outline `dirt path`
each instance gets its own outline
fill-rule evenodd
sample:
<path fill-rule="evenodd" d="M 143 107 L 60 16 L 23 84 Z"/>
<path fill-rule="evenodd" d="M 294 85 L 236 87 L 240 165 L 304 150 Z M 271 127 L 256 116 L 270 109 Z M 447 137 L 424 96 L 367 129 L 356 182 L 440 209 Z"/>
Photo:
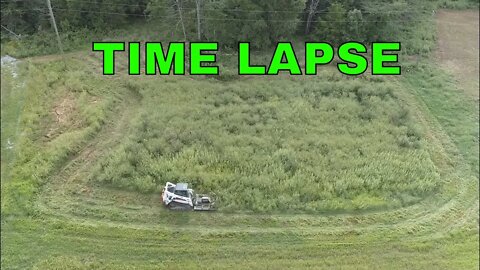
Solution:
<path fill-rule="evenodd" d="M 470 10 L 468 11 L 460 11 L 442 10 L 437 13 L 438 47 L 436 57 L 440 64 L 447 72 L 452 73 L 459 83 L 459 88 L 463 89 L 467 95 L 477 100 L 479 99 L 479 11 Z"/>

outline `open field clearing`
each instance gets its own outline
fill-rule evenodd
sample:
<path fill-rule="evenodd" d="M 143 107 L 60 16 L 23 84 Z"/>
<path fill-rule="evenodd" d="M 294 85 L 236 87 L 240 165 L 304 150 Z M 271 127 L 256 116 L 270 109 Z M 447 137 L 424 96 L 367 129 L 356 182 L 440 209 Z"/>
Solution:
<path fill-rule="evenodd" d="M 479 97 L 479 80 L 478 76 L 479 72 L 479 42 L 479 11 L 450 11 L 440 10 L 437 15 L 438 33 L 439 39 L 437 55 L 438 60 L 446 71 L 454 75 L 456 80 L 460 84 L 460 88 L 477 101 Z"/>
<path fill-rule="evenodd" d="M 442 30 L 446 21 L 456 21 L 456 12 L 443 11 L 438 14 L 440 68 L 424 59 L 404 64 L 404 75 L 396 77 L 346 77 L 327 67 L 318 76 L 230 77 L 213 78 L 178 76 L 102 76 L 99 55 L 84 51 L 67 54 L 66 65 L 56 56 L 23 59 L 14 66 L 2 67 L 2 142 L 1 149 L 2 269 L 329 269 L 477 269 L 479 260 L 478 103 L 471 88 L 478 78 L 471 74 L 463 76 L 448 68 L 448 63 L 456 63 L 455 55 L 442 56 L 442 49 L 455 39 L 463 39 L 464 44 L 474 44 L 475 35 L 460 34 L 463 25 L 448 24 L 450 35 Z M 160 190 L 166 181 L 187 181 L 199 191 L 215 192 L 220 211 L 209 213 L 168 211 L 161 205 Z M 117 71 L 126 71 L 127 59 L 118 62 Z"/>
<path fill-rule="evenodd" d="M 250 79 L 237 82 L 221 82 L 176 78 L 130 81 L 126 86 L 138 93 L 140 110 L 130 116 L 129 129 L 120 143 L 104 158 L 91 176 L 91 181 L 105 183 L 115 187 L 147 193 L 158 192 L 167 181 L 192 183 L 198 191 L 211 191 L 218 195 L 224 210 L 252 210 L 256 212 L 299 210 L 321 211 L 336 210 L 353 210 L 408 205 L 434 192 L 440 185 L 439 175 L 423 144 L 422 132 L 410 115 L 410 111 L 399 103 L 394 85 L 336 77 L 334 73 L 325 75 L 328 79 L 307 78 Z"/>

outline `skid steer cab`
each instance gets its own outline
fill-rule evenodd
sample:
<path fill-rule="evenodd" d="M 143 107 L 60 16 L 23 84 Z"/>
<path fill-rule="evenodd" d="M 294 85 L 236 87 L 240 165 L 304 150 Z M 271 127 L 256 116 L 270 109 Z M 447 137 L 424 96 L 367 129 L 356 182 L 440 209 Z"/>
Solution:
<path fill-rule="evenodd" d="M 172 210 L 183 210 L 206 211 L 210 211 L 215 210 L 214 204 L 213 200 L 209 196 L 201 194 L 195 194 L 194 189 L 189 189 L 187 183 L 180 183 L 174 184 L 168 181 L 162 191 L 162 200 L 164 205 L 168 208 Z"/>

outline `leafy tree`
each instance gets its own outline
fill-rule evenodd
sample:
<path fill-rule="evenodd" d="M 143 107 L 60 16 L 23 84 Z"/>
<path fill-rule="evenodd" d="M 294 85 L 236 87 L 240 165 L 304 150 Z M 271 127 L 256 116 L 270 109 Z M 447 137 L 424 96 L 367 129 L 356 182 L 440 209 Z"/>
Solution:
<path fill-rule="evenodd" d="M 367 15 L 366 19 L 367 23 L 365 25 L 367 41 L 371 42 L 384 40 L 395 39 L 400 31 L 402 26 L 409 21 L 415 19 L 415 16 L 407 1 L 403 0 L 392 1 L 387 2 L 380 0 L 373 1 L 368 1 L 364 3 L 363 7 Z"/>
<path fill-rule="evenodd" d="M 61 1 L 56 1 L 52 2 L 55 12 L 56 19 L 60 22 L 60 25 L 68 25 L 72 29 L 62 29 L 65 30 L 73 30 L 79 27 L 92 28 L 115 28 L 123 25 L 131 19 L 139 18 L 143 15 L 147 4 L 146 0 L 107 0 L 85 1 L 74 1 L 65 0 Z"/>
<path fill-rule="evenodd" d="M 157 22 L 171 30 L 173 32 L 179 31 L 185 40 L 193 39 L 193 33 L 197 31 L 196 4 L 195 0 L 149 0 L 149 2 L 146 11 L 151 17 L 151 21 Z"/>
<path fill-rule="evenodd" d="M 258 48 L 262 48 L 270 46 L 276 42 L 284 40 L 293 34 L 297 26 L 297 21 L 303 5 L 300 0 L 280 0 L 264 1 L 242 0 L 227 0 L 223 5 L 223 14 L 216 14 L 217 18 L 210 18 L 216 25 L 214 33 L 224 44 L 231 47 L 236 47 L 237 41 L 250 41 L 252 47 Z"/>
<path fill-rule="evenodd" d="M 235 47 L 238 41 L 249 41 L 253 47 L 261 48 L 271 44 L 267 34 L 269 30 L 268 26 L 265 20 L 265 15 L 261 8 L 256 1 L 248 0 L 226 0 L 223 11 L 224 16 L 219 19 L 214 18 L 210 19 L 215 23 L 222 27 L 217 29 L 217 35 L 219 39 L 225 46 Z"/>
<path fill-rule="evenodd" d="M 303 20 L 302 24 L 300 24 L 302 31 L 306 35 L 310 34 L 311 31 L 313 27 L 321 12 L 326 10 L 330 4 L 330 0 L 307 0 L 305 3 L 305 8 L 302 16 Z"/>
<path fill-rule="evenodd" d="M 46 17 L 47 11 L 45 1 L 39 0 L 33 0 L 29 1 L 9 1 L 1 4 L 1 11 L 2 33 L 2 38 L 10 36 L 10 32 L 3 28 L 4 27 L 17 34 L 30 34 L 45 28 L 49 24 L 48 17 Z"/>
<path fill-rule="evenodd" d="M 329 6 L 327 13 L 321 18 L 314 33 L 318 37 L 322 40 L 329 41 L 337 45 L 344 41 L 346 36 L 347 31 L 347 23 L 346 18 L 347 12 L 343 5 L 343 4 L 336 2 Z"/>
<path fill-rule="evenodd" d="M 363 18 L 362 12 L 361 11 L 357 9 L 353 9 L 348 12 L 347 16 L 347 20 L 346 39 L 355 41 L 362 42 L 366 40 L 366 24 Z"/>
<path fill-rule="evenodd" d="M 258 1 L 261 8 L 266 11 L 264 17 L 267 25 L 270 30 L 268 32 L 270 40 L 273 43 L 280 41 L 284 41 L 295 32 L 297 26 L 300 13 L 305 4 L 298 0 L 271 0 L 269 1 Z"/>

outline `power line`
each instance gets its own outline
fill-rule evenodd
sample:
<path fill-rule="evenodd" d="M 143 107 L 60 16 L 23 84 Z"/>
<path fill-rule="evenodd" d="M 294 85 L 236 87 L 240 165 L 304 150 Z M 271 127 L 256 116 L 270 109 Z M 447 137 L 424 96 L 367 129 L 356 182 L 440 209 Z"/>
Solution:
<path fill-rule="evenodd" d="M 153 18 L 163 18 L 163 16 L 156 16 L 149 14 L 146 15 L 133 13 L 127 13 L 107 12 L 88 10 L 65 9 L 61 8 L 55 8 L 55 10 L 58 10 L 70 12 L 101 14 L 128 16 L 150 17 Z M 264 18 L 254 19 L 232 18 L 222 18 L 204 17 L 203 20 L 220 21 L 260 21 L 265 20 Z M 406 19 L 404 20 L 362 20 L 362 22 L 375 22 L 379 23 L 384 22 L 400 22 L 423 21 L 429 21 L 427 20 L 416 20 Z M 352 22 L 347 20 L 314 20 L 310 22 L 335 22 L 339 23 L 346 22 Z M 307 22 L 304 20 L 267 20 L 270 22 Z"/>
<path fill-rule="evenodd" d="M 136 16 L 145 17 L 145 16 L 149 17 L 153 17 L 152 15 L 148 15 L 133 13 L 127 13 L 111 12 L 107 12 L 88 10 L 83 10 L 69 9 L 59 8 L 55 8 L 53 9 L 58 10 L 70 12 L 88 13 L 101 14 L 119 15 L 128 16 Z"/>
<path fill-rule="evenodd" d="M 299 14 L 303 13 L 303 7 L 301 11 L 283 10 L 264 10 L 252 9 L 248 10 L 242 9 L 224 9 L 226 8 L 208 9 L 202 8 L 202 10 L 207 11 L 226 11 L 233 12 L 256 13 L 288 13 L 293 14 L 297 13 Z M 89 1 L 77 1 L 79 0 L 69 1 L 67 0 L 67 3 L 87 3 L 100 5 L 117 6 L 125 6 L 138 7 L 141 5 L 135 5 L 124 3 L 108 3 Z M 417 11 L 419 10 L 411 8 L 411 9 L 395 11 L 380 12 L 374 11 L 369 12 L 367 11 L 360 11 L 364 14 L 393 14 Z M 320 11 L 316 11 L 315 14 L 345 14 L 349 12 L 340 12 Z M 175 5 L 150 5 L 150 7 L 157 7 L 170 8 Z M 197 9 L 194 7 L 188 8 L 182 7 L 180 8 L 176 7 L 176 9 L 193 11 Z M 19 0 L 15 1 L 0 1 L 1 2 L 10 3 L 21 2 L 26 0 Z"/>
<path fill-rule="evenodd" d="M 231 18 L 233 19 L 213 18 L 203 18 L 204 20 L 221 21 L 257 21 L 266 20 L 262 18 L 260 19 L 239 19 Z M 429 21 L 427 20 L 363 20 L 360 22 L 374 22 L 378 23 L 385 22 L 402 22 L 423 21 Z M 341 20 L 342 21 L 336 20 L 313 20 L 310 22 L 331 22 L 344 23 L 351 22 L 353 21 Z M 308 22 L 305 20 L 267 20 L 265 21 L 274 22 Z"/>
<path fill-rule="evenodd" d="M 17 39 L 21 36 L 17 34 L 11 30 L 6 27 L 2 25 L 1 26 L 1 27 L 8 31 L 8 32 L 12 34 L 13 34 Z"/>
<path fill-rule="evenodd" d="M 88 10 L 65 9 L 63 8 L 52 8 L 55 10 L 70 12 L 84 13 L 103 14 L 111 15 L 130 16 L 144 17 L 157 18 L 165 18 L 162 16 L 156 16 L 149 14 L 127 13 L 111 12 L 107 12 Z M 255 19 L 233 18 L 223 18 L 203 17 L 202 20 L 217 21 L 248 21 L 253 22 L 267 20 L 263 18 Z M 362 22 L 378 23 L 395 22 L 410 22 L 414 21 L 418 22 L 423 21 L 430 21 L 428 20 L 416 20 L 406 19 L 402 20 L 362 20 Z M 301 19 L 293 20 L 274 20 L 268 19 L 269 22 L 290 22 L 295 23 L 293 22 L 299 23 L 308 22 L 305 20 L 299 20 Z M 346 23 L 352 21 L 346 20 L 313 20 L 309 22 L 327 22 Z M 48 11 L 45 9 L 37 9 L 34 11 Z M 16 11 L 30 11 L 26 9 L 22 10 L 16 9 Z M 6 12 L 4 9 L 2 12 Z"/>
<path fill-rule="evenodd" d="M 0 12 L 4 13 L 4 14 L 9 12 L 12 11 L 28 12 L 35 11 L 47 11 L 47 9 L 45 8 L 43 9 L 39 8 L 35 8 L 33 9 L 15 9 L 1 10 Z"/>
<path fill-rule="evenodd" d="M 130 16 L 146 17 L 157 18 L 165 18 L 161 16 L 146 15 L 130 13 L 123 13 L 103 12 L 76 10 L 67 9 L 53 8 L 55 10 L 59 10 L 71 12 L 88 13 L 96 13 L 113 15 Z M 431 20 L 425 19 L 414 20 L 408 19 L 403 20 L 362 20 L 361 22 L 379 23 L 394 22 L 428 22 Z M 256 19 L 251 19 L 229 18 L 217 18 L 203 17 L 202 20 L 221 21 L 253 21 L 251 22 L 265 20 L 264 18 Z M 267 20 L 270 22 L 298 22 L 296 23 L 308 22 L 305 20 Z M 340 20 L 342 21 L 334 20 L 314 20 L 310 22 L 333 22 L 342 23 L 351 22 L 353 21 Z M 444 21 L 440 23 L 446 24 L 459 25 L 468 25 L 470 24 L 464 23 L 450 22 Z M 15 10 L 18 11 L 47 11 L 47 9 L 36 9 L 34 10 Z M 193 17 L 189 17 L 189 19 L 194 19 Z M 2 10 L 1 12 L 6 12 Z"/>

